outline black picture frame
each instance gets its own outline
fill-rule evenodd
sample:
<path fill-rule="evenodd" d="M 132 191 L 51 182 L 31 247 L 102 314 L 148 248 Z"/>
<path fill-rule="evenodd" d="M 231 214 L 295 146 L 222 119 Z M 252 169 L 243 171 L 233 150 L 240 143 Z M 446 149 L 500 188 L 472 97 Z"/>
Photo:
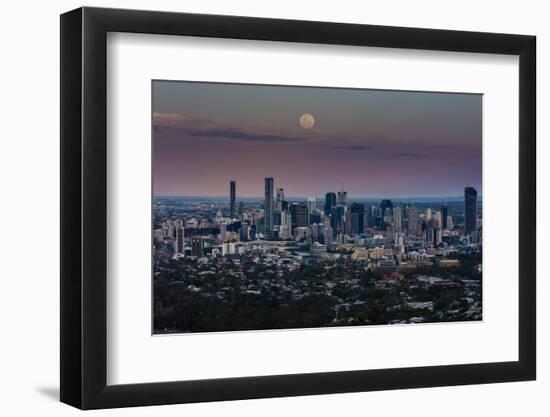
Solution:
<path fill-rule="evenodd" d="M 61 401 L 82 409 L 89 409 L 322 394 L 532 380 L 536 378 L 536 132 L 536 38 L 532 36 L 272 19 L 83 7 L 61 15 L 61 367 Z M 107 203 L 107 180 L 106 42 L 108 32 L 120 32 L 328 44 L 517 55 L 519 59 L 519 214 L 521 220 L 519 236 L 519 361 L 334 372 L 117 385 L 107 386 L 107 287 L 106 283 Z"/>

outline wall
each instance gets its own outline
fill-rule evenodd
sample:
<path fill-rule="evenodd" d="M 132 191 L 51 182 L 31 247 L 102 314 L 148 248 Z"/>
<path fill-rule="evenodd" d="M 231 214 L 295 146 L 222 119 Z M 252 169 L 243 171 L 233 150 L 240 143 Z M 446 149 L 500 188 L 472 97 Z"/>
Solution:
<path fill-rule="evenodd" d="M 0 101 L 2 122 L 0 178 L 3 197 L 1 208 L 2 236 L 0 243 L 2 270 L 0 317 L 3 332 L 0 358 L 2 403 L 0 407 L 4 415 L 25 415 L 35 413 L 65 416 L 78 414 L 76 410 L 58 403 L 58 358 L 59 188 L 58 128 L 59 124 L 59 13 L 81 6 L 81 2 L 62 0 L 54 3 L 33 1 L 3 4 L 1 32 L 2 53 Z M 548 178 L 550 169 L 540 163 L 550 157 L 547 145 L 540 140 L 548 130 L 548 123 L 542 117 L 545 98 L 550 96 L 549 83 L 540 76 L 548 69 L 550 32 L 544 8 L 545 1 L 462 1 L 449 6 L 439 1 L 352 2 L 286 1 L 280 0 L 276 2 L 204 0 L 184 3 L 176 1 L 89 1 L 88 6 L 115 7 L 321 20 L 390 25 L 533 34 L 538 36 L 538 64 L 539 170 L 539 211 L 550 203 L 548 190 L 543 195 L 541 183 Z M 360 413 L 415 416 L 518 415 L 543 416 L 550 407 L 543 394 L 550 390 L 550 365 L 544 353 L 549 351 L 550 328 L 541 324 L 550 317 L 550 306 L 542 302 L 550 287 L 546 277 L 549 268 L 540 262 L 539 269 L 539 380 L 535 382 L 293 398 L 103 411 L 94 415 L 178 415 L 182 413 L 200 416 L 220 415 L 241 416 L 313 413 L 326 416 L 344 413 Z M 550 231 L 548 217 L 539 216 L 539 237 Z M 547 240 L 539 239 L 539 260 L 549 248 Z"/>

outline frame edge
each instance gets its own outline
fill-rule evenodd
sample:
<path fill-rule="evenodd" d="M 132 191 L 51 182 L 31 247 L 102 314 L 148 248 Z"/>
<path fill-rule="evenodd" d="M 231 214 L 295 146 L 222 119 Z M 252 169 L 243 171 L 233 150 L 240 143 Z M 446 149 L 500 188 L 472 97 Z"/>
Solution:
<path fill-rule="evenodd" d="M 82 9 L 77 9 L 60 15 L 60 189 L 60 239 L 61 243 L 60 254 L 60 401 L 78 408 L 82 408 L 82 344 L 81 333 L 82 303 L 81 296 L 82 284 L 81 268 L 82 264 L 81 249 L 81 197 L 82 193 L 81 178 L 81 157 L 82 153 L 81 140 L 82 114 L 82 40 Z"/>

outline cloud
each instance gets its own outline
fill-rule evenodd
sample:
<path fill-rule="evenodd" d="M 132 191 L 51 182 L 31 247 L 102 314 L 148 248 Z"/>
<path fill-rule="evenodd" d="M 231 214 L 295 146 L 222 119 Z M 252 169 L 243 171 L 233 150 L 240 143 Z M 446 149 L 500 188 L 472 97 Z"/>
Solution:
<path fill-rule="evenodd" d="M 335 145 L 331 148 L 335 149 L 358 151 L 370 150 L 374 148 L 373 147 L 369 145 Z"/>
<path fill-rule="evenodd" d="M 428 156 L 424 154 L 422 154 L 411 152 L 401 152 L 396 155 L 398 156 L 406 158 L 424 158 Z"/>
<path fill-rule="evenodd" d="M 304 137 L 289 136 L 277 134 L 247 131 L 240 129 L 232 128 L 230 129 L 192 129 L 186 132 L 190 136 L 200 137 L 219 138 L 235 140 L 253 141 L 276 142 L 293 142 L 308 139 Z"/>
<path fill-rule="evenodd" d="M 307 137 L 287 135 L 276 132 L 270 130 L 266 130 L 265 125 L 259 125 L 235 126 L 230 122 L 214 118 L 197 117 L 193 115 L 173 113 L 154 113 L 154 131 L 159 132 L 163 130 L 168 131 L 172 131 L 186 136 L 246 141 L 257 141 L 275 143 L 304 141 L 308 139 Z"/>

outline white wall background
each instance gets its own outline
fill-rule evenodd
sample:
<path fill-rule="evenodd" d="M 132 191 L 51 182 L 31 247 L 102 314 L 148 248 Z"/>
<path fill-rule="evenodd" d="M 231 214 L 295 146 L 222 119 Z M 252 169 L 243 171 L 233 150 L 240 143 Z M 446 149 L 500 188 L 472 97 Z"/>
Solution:
<path fill-rule="evenodd" d="M 33 1 L 3 3 L 0 41 L 2 57 L 0 68 L 0 118 L 2 129 L 0 135 L 0 188 L 2 192 L 0 242 L 0 316 L 2 335 L 0 346 L 0 409 L 3 415 L 76 415 L 78 411 L 58 402 L 59 274 L 59 14 L 82 5 L 78 1 L 61 0 L 54 3 Z M 196 416 L 264 416 L 314 414 L 327 416 L 349 413 L 419 416 L 514 415 L 546 416 L 550 410 L 547 394 L 550 389 L 550 362 L 547 357 L 550 343 L 550 326 L 545 325 L 550 316 L 550 303 L 543 304 L 550 287 L 546 279 L 549 272 L 543 258 L 549 248 L 548 239 L 539 238 L 550 233 L 549 217 L 539 215 L 550 202 L 550 194 L 542 189 L 550 175 L 550 165 L 542 166 L 550 157 L 550 147 L 542 140 L 549 128 L 546 120 L 542 120 L 550 88 L 543 72 L 548 72 L 550 56 L 550 34 L 544 2 L 534 0 L 512 1 L 463 1 L 451 5 L 438 1 L 405 0 L 367 2 L 303 0 L 299 2 L 282 0 L 267 3 L 251 0 L 205 0 L 190 2 L 159 0 L 89 1 L 85 5 L 207 13 L 228 14 L 434 28 L 533 34 L 538 37 L 539 226 L 538 345 L 539 352 L 538 381 L 534 382 L 290 398 L 98 411 L 94 415 L 162 416 L 186 414 Z"/>

